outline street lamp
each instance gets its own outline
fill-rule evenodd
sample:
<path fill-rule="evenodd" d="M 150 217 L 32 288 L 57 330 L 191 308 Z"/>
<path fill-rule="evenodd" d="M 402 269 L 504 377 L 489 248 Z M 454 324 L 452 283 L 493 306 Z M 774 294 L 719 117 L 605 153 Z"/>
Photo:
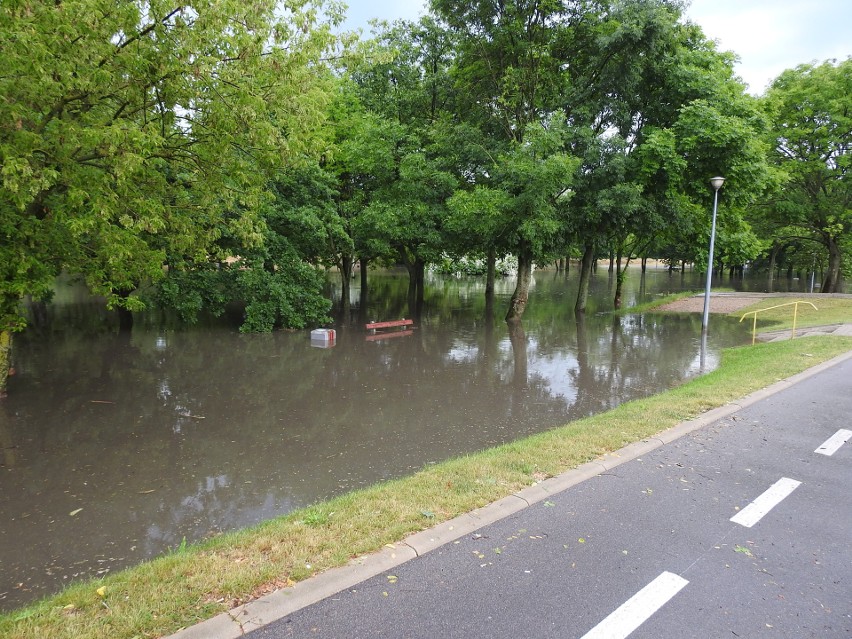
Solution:
<path fill-rule="evenodd" d="M 715 177 L 710 180 L 711 185 L 714 189 L 714 200 L 709 250 L 703 312 L 702 327 L 702 334 L 706 334 L 708 326 L 711 281 L 713 269 L 713 260 L 715 237 L 718 197 L 718 193 L 726 178 L 720 177 Z"/>

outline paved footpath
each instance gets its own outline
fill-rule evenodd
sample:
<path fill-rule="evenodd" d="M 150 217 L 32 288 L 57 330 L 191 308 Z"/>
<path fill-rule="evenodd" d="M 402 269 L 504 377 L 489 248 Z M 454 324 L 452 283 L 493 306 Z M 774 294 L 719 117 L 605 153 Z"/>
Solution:
<path fill-rule="evenodd" d="M 344 569 L 301 584 L 302 590 L 279 594 L 178 634 L 182 637 L 325 638 L 529 638 L 592 639 L 782 637 L 852 638 L 852 430 L 852 358 L 847 357 L 792 384 L 784 383 L 747 401 L 628 449 L 572 474 L 483 510 L 481 521 L 463 518 L 426 532 L 371 559 L 369 567 Z M 413 549 L 420 550 L 416 559 L 403 561 Z M 358 570 L 374 574 L 364 581 Z"/>

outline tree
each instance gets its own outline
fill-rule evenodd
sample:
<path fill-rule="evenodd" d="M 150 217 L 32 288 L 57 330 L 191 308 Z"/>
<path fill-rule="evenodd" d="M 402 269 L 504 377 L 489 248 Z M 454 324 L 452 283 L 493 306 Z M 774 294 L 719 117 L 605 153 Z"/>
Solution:
<path fill-rule="evenodd" d="M 771 122 L 771 161 L 782 171 L 781 186 L 769 203 L 770 216 L 779 226 L 792 226 L 801 230 L 801 234 L 812 238 L 822 246 L 828 255 L 828 266 L 821 290 L 825 293 L 838 292 L 843 264 L 843 246 L 852 231 L 852 187 L 849 182 L 852 142 L 852 110 L 849 97 L 852 93 L 852 57 L 840 63 L 828 61 L 818 65 L 802 65 L 782 73 L 771 85 L 764 98 L 765 109 Z"/>
<path fill-rule="evenodd" d="M 503 214 L 509 214 L 511 231 L 503 236 L 503 247 L 518 257 L 517 283 L 507 315 L 507 321 L 516 321 L 521 318 L 527 303 L 535 250 L 553 237 L 543 237 L 542 232 L 557 234 L 561 225 L 553 223 L 554 206 L 536 207 L 534 199 L 545 201 L 565 190 L 571 174 L 565 174 L 563 184 L 555 189 L 550 183 L 544 191 L 535 193 L 531 184 L 520 184 L 524 176 L 537 180 L 529 173 L 544 169 L 548 161 L 542 154 L 543 146 L 535 151 L 525 147 L 527 133 L 546 131 L 556 111 L 564 79 L 563 62 L 570 58 L 563 46 L 567 38 L 568 21 L 566 10 L 561 3 L 512 1 L 497 3 L 482 1 L 434 0 L 433 9 L 458 40 L 458 49 L 454 69 L 459 106 L 465 120 L 501 142 L 492 156 L 499 154 L 506 166 L 490 166 L 485 175 L 471 175 L 467 190 L 476 186 L 479 178 L 485 177 L 484 188 L 499 188 L 517 199 Z M 560 162 L 568 157 L 561 149 L 548 148 L 547 153 Z M 497 172 L 509 182 L 502 186 L 486 175 Z M 494 246 L 481 246 L 484 251 L 494 250 Z"/>
<path fill-rule="evenodd" d="M 709 234 L 707 178 L 719 174 L 728 176 L 725 201 L 749 202 L 766 184 L 766 164 L 758 133 L 765 128 L 756 103 L 745 94 L 743 85 L 732 74 L 733 55 L 717 51 L 697 26 L 680 23 L 681 10 L 676 3 L 661 1 L 612 3 L 611 10 L 590 34 L 589 54 L 598 64 L 574 65 L 577 75 L 571 86 L 585 88 L 586 104 L 568 103 L 577 132 L 571 147 L 585 160 L 576 179 L 574 233 L 585 249 L 576 311 L 585 309 L 586 285 L 596 248 L 610 247 L 615 256 L 630 260 L 633 252 L 645 251 L 652 242 L 685 248 L 690 254 L 677 257 L 692 260 L 694 247 L 707 245 L 703 238 Z M 617 274 L 615 305 L 620 303 L 621 272 Z M 726 206 L 722 221 L 735 218 L 735 209 Z"/>
<path fill-rule="evenodd" d="M 436 141 L 442 130 L 439 123 L 445 116 L 453 94 L 448 72 L 451 49 L 449 34 L 427 16 L 416 23 L 399 22 L 379 32 L 379 41 L 390 56 L 355 70 L 353 77 L 359 89 L 360 101 L 373 117 L 382 135 L 367 140 L 368 145 L 375 145 L 379 139 L 382 150 L 382 174 L 360 219 L 369 225 L 372 243 L 379 242 L 392 249 L 409 272 L 411 312 L 415 314 L 423 301 L 425 266 L 440 257 L 443 243 L 442 227 L 446 212 L 445 202 L 456 186 L 454 176 L 448 171 Z"/>
<path fill-rule="evenodd" d="M 24 295 L 41 298 L 49 294 L 54 277 L 63 269 L 84 275 L 92 291 L 108 296 L 109 305 L 137 309 L 142 302 L 131 294 L 141 282 L 160 278 L 165 264 L 178 268 L 207 261 L 213 242 L 227 232 L 249 247 L 263 239 L 259 205 L 268 199 L 267 183 L 270 171 L 287 165 L 291 158 L 314 153 L 328 95 L 321 58 L 334 41 L 327 25 L 315 25 L 316 6 L 309 0 L 291 2 L 283 15 L 277 14 L 274 0 L 246 3 L 235 0 L 204 0 L 189 6 L 160 1 L 61 0 L 53 3 L 10 1 L 0 7 L 0 39 L 3 43 L 3 71 L 0 77 L 0 235 L 0 334 L 24 326 L 17 304 Z"/>

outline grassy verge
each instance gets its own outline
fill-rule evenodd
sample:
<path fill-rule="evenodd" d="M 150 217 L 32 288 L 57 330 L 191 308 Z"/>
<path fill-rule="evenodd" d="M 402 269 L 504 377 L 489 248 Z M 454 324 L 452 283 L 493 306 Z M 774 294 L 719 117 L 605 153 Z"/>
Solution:
<path fill-rule="evenodd" d="M 796 327 L 821 326 L 848 323 L 852 323 L 852 299 L 842 298 L 817 298 L 809 297 L 806 302 L 798 305 Z M 792 328 L 794 313 L 794 306 L 789 305 L 758 313 L 757 330 L 782 330 Z M 758 303 L 734 312 L 729 315 L 741 318 L 746 313 L 796 301 L 788 297 L 766 298 Z M 750 315 L 742 321 L 751 325 L 753 320 Z M 818 308 L 813 308 L 810 303 Z"/>
<path fill-rule="evenodd" d="M 506 496 L 542 478 L 557 474 L 655 433 L 852 349 L 852 338 L 815 337 L 727 350 L 718 370 L 660 395 L 627 403 L 614 410 L 512 443 L 432 466 L 412 476 L 355 492 L 243 531 L 215 538 L 99 580 L 79 584 L 41 602 L 0 617 L 0 636 L 11 638 L 129 638 L 162 636 L 209 617 L 245 601 L 398 541 L 409 534 Z"/>

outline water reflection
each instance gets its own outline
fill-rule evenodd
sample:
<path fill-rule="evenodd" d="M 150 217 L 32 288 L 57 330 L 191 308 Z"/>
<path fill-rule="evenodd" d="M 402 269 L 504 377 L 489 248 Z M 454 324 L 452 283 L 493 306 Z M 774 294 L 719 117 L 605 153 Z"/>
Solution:
<path fill-rule="evenodd" d="M 3 447 L 0 535 L 0 606 L 7 609 L 51 591 L 77 577 L 101 574 L 218 532 L 249 525 L 344 491 L 413 472 L 426 464 L 519 438 L 672 386 L 699 372 L 700 316 L 615 316 L 589 312 L 575 318 L 570 278 L 540 275 L 523 323 L 511 329 L 486 311 L 481 282 L 432 280 L 413 335 L 367 342 L 361 320 L 397 318 L 406 312 L 405 279 L 388 277 L 372 280 L 369 309 L 353 304 L 357 321 L 339 324 L 334 348 L 312 348 L 307 331 L 243 336 L 226 326 L 170 331 L 156 318 L 140 318 L 132 334 L 111 332 L 110 315 L 86 299 L 50 307 L 46 324 L 21 335 L 16 344 L 17 375 L 10 380 L 8 399 L 0 404 L 0 441 Z M 707 368 L 714 366 L 720 347 L 748 341 L 746 328 L 716 317 L 707 353 Z M 641 284 L 653 293 L 665 289 L 671 277 Z M 497 291 L 496 312 L 501 314 L 512 288 Z M 625 287 L 625 305 L 634 302 L 641 285 Z M 601 300 L 608 287 L 606 275 L 594 280 Z"/>

